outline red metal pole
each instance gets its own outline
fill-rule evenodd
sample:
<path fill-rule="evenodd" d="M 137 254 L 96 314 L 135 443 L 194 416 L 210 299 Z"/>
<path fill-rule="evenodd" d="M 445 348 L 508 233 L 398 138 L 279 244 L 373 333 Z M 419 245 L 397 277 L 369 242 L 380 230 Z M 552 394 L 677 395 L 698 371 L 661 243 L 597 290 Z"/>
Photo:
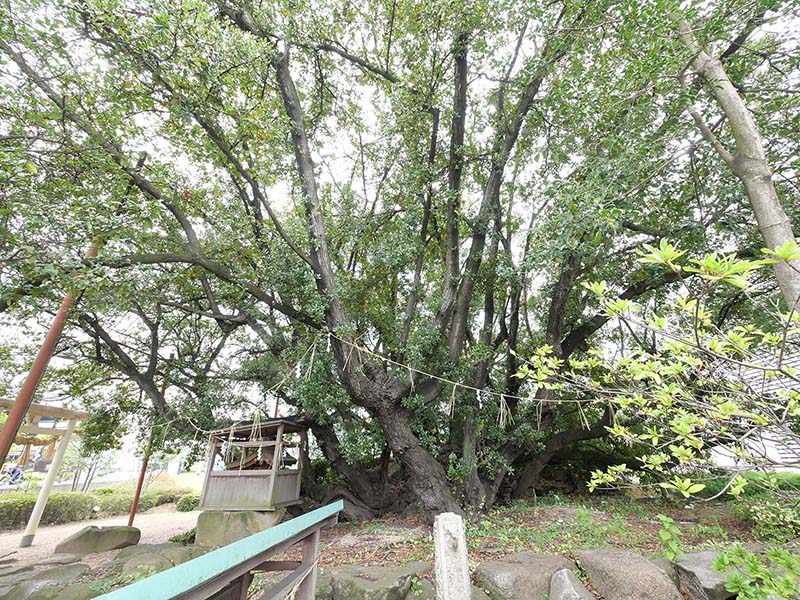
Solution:
<path fill-rule="evenodd" d="M 151 428 L 150 436 L 144 457 L 134 496 L 128 521 L 128 527 L 132 526 L 140 497 L 141 492 L 150 456 L 152 452 L 152 447 L 155 435 L 155 431 Z M 167 387 L 167 374 L 165 374 L 161 390 L 161 396 L 164 397 Z"/>
<path fill-rule="evenodd" d="M 149 452 L 144 457 L 134 497 L 129 516 L 128 523 L 129 527 L 133 525 L 134 518 L 138 504 L 149 460 Z"/>
<path fill-rule="evenodd" d="M 74 299 L 73 293 L 69 292 L 65 296 L 27 377 L 9 413 L 8 418 L 0 433 L 0 468 L 5 461 L 20 427 L 31 404 L 35 393 L 48 365 L 65 325 L 67 316 Z M 95 238 L 86 253 L 85 258 L 91 258 L 97 255 L 100 245 L 100 238 Z"/>

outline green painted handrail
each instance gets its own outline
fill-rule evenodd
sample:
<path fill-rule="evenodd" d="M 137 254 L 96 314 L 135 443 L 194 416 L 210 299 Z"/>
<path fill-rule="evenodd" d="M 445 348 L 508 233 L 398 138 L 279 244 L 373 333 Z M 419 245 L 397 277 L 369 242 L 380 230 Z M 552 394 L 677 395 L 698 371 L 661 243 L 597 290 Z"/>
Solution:
<path fill-rule="evenodd" d="M 295 535 L 335 515 L 343 509 L 343 500 L 335 502 L 228 545 L 119 589 L 98 597 L 104 600 L 168 600 L 197 587 L 233 568 L 241 563 L 269 550 Z"/>

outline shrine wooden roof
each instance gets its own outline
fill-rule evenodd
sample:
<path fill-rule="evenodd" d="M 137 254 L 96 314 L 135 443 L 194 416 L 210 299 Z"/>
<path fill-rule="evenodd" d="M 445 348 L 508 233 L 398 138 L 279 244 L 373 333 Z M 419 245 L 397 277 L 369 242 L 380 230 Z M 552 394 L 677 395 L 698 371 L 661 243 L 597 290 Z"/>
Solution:
<path fill-rule="evenodd" d="M 263 420 L 257 425 L 252 421 L 240 422 L 232 423 L 230 426 L 212 431 L 210 434 L 221 439 L 227 439 L 233 433 L 234 438 L 245 438 L 258 437 L 267 438 L 276 435 L 278 429 L 282 424 L 284 433 L 297 433 L 305 431 L 307 428 L 303 425 L 299 423 L 297 419 L 290 417 Z"/>

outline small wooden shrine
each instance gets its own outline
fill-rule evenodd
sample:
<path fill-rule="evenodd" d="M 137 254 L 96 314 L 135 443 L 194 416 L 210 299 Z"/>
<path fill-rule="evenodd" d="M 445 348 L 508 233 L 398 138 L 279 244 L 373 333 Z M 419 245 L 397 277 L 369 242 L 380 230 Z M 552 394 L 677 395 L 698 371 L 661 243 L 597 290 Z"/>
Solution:
<path fill-rule="evenodd" d="M 200 509 L 234 511 L 241 510 L 272 511 L 299 502 L 302 463 L 300 453 L 306 434 L 305 428 L 291 419 L 273 419 L 266 421 L 240 424 L 211 432 L 209 438 L 208 464 L 200 502 Z"/>

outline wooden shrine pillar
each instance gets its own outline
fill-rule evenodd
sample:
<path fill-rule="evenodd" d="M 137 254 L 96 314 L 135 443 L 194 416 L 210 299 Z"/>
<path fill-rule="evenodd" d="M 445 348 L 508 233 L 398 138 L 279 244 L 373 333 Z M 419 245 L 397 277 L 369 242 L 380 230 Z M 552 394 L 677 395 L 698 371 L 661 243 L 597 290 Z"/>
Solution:
<path fill-rule="evenodd" d="M 20 542 L 20 547 L 29 547 L 32 543 L 57 475 L 76 425 L 77 419 L 69 419 L 66 429 L 60 439 L 52 461 L 49 467 L 41 488 L 38 495 L 37 500 L 28 521 L 24 534 Z"/>

